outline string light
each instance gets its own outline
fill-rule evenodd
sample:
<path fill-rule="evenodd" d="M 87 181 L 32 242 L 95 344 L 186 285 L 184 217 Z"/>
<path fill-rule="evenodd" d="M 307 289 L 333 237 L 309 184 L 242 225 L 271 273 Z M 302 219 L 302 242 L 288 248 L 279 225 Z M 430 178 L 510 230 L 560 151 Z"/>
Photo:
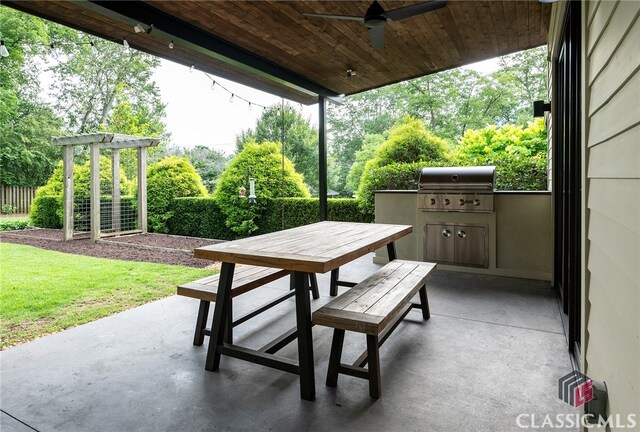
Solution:
<path fill-rule="evenodd" d="M 174 48 L 174 43 L 172 39 L 168 45 L 169 48 L 172 49 Z"/>
<path fill-rule="evenodd" d="M 252 111 L 253 107 L 262 108 L 263 113 L 266 110 L 267 106 L 251 101 L 236 94 L 227 88 L 222 84 L 215 79 L 210 75 L 205 72 L 202 73 L 211 80 L 211 88 L 214 89 L 219 87 L 224 91 L 228 93 L 230 96 L 229 102 L 232 103 L 237 99 L 247 103 L 249 111 Z"/>

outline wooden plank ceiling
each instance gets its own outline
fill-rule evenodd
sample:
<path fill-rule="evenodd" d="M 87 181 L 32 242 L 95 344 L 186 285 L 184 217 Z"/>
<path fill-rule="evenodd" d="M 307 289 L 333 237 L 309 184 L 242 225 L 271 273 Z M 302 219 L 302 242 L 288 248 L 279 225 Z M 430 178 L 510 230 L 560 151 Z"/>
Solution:
<path fill-rule="evenodd" d="M 144 5 L 166 17 L 188 24 L 204 33 L 224 40 L 246 52 L 327 90 L 324 94 L 351 94 L 545 44 L 547 40 L 550 5 L 534 1 L 462 1 L 450 0 L 446 7 L 400 21 L 390 21 L 385 28 L 385 47 L 381 50 L 372 49 L 365 26 L 358 22 L 305 17 L 302 13 L 318 13 L 363 16 L 370 3 L 366 1 L 182 1 L 146 0 Z M 132 24 L 141 19 L 132 2 L 131 12 L 121 4 L 115 14 L 108 2 L 54 1 L 5 1 L 4 4 L 105 38 L 121 41 L 125 36 L 132 47 L 187 65 L 195 64 L 196 68 L 303 103 L 313 103 L 320 92 L 303 90 L 304 85 L 291 85 L 275 74 L 248 67 L 215 54 L 215 46 L 209 45 L 204 49 L 188 37 L 174 38 L 172 25 L 142 22 L 147 25 L 154 24 L 154 30 L 149 34 L 133 32 Z M 380 2 L 386 10 L 419 3 L 415 1 L 387 1 Z M 347 68 L 356 71 L 355 76 L 347 77 Z M 169 49 L 168 41 L 175 39 L 174 49 Z"/>

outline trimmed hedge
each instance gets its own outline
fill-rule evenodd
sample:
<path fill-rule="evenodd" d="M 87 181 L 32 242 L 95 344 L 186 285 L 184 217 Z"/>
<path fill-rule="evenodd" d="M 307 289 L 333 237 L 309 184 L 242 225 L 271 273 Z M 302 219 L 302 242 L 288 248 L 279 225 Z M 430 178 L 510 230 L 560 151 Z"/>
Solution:
<path fill-rule="evenodd" d="M 226 218 L 214 198 L 177 198 L 173 203 L 171 210 L 175 216 L 168 220 L 169 232 L 172 234 L 193 236 L 225 240 L 229 240 L 240 237 L 226 227 Z M 313 223 L 319 221 L 319 202 L 317 198 L 284 198 L 285 216 L 285 229 Z M 358 200 L 350 199 L 328 199 L 328 219 L 335 221 L 362 222 L 367 223 L 373 222 L 373 216 L 362 214 L 358 205 Z M 263 199 L 265 212 L 255 219 L 258 228 L 253 234 L 262 234 L 281 230 L 281 199 Z"/>

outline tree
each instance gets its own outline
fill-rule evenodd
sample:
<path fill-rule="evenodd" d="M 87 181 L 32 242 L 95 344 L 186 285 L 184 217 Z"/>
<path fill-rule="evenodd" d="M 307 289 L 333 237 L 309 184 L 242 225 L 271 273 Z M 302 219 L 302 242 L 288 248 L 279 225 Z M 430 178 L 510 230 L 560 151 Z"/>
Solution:
<path fill-rule="evenodd" d="M 181 152 L 191 163 L 200 175 L 206 188 L 212 193 L 215 187 L 217 180 L 229 162 L 229 157 L 223 153 L 205 146 L 200 145 L 190 149 L 185 149 Z"/>
<path fill-rule="evenodd" d="M 0 57 L 0 183 L 10 185 L 38 186 L 46 182 L 61 154 L 59 149 L 50 144 L 51 136 L 59 134 L 61 122 L 52 111 L 39 97 L 39 63 L 35 59 L 43 52 L 44 42 L 48 40 L 48 28 L 41 19 L 4 7 L 0 7 L 0 26 L 3 30 L 2 38 L 10 51 L 9 57 Z"/>
<path fill-rule="evenodd" d="M 312 127 L 309 120 L 304 118 L 289 104 L 277 105 L 265 109 L 256 125 L 255 130 L 248 129 L 236 137 L 236 147 L 240 151 L 247 142 L 255 141 L 259 144 L 265 142 L 284 142 L 285 156 L 294 164 L 296 171 L 302 174 L 307 185 L 317 189 L 319 176 L 318 153 L 318 131 Z"/>
<path fill-rule="evenodd" d="M 248 142 L 243 148 L 231 161 L 220 177 L 214 193 L 214 197 L 226 217 L 226 226 L 236 234 L 248 235 L 258 230 L 260 221 L 268 208 L 265 198 L 294 197 L 310 197 L 309 192 L 303 181 L 302 175 L 296 172 L 292 162 L 285 158 L 283 171 L 280 143 L 266 142 L 259 144 Z M 257 198 L 255 203 L 239 197 L 239 188 L 244 187 L 249 194 L 249 178 L 255 178 L 255 190 Z"/>
<path fill-rule="evenodd" d="M 331 136 L 329 152 L 336 163 L 329 165 L 328 176 L 336 179 L 335 184 L 330 184 L 331 188 L 346 195 L 351 195 L 346 188 L 346 178 L 351 167 L 355 161 L 357 151 L 361 149 L 366 134 L 381 134 L 388 130 L 402 115 L 399 109 L 399 102 L 402 96 L 393 85 L 343 98 L 343 105 L 328 104 L 327 120 Z"/>
<path fill-rule="evenodd" d="M 348 191 L 353 192 L 357 190 L 364 170 L 365 164 L 370 160 L 374 158 L 377 150 L 384 142 L 386 134 L 367 134 L 364 139 L 361 149 L 356 152 L 355 160 L 350 169 L 346 179 L 345 189 Z"/>
<path fill-rule="evenodd" d="M 112 132 L 127 133 L 136 130 L 160 137 L 164 130 L 162 120 L 164 113 L 164 106 L 160 100 L 159 89 L 152 80 L 153 69 L 159 65 L 159 59 L 136 50 L 126 48 L 113 42 L 97 39 L 92 39 L 80 32 L 69 31 L 65 33 L 67 43 L 60 48 L 64 54 L 61 61 L 51 67 L 55 80 L 53 85 L 56 107 L 64 116 L 67 129 L 72 133 L 87 133 L 114 127 L 123 128 Z M 120 108 L 119 116 L 112 120 L 116 106 Z"/>

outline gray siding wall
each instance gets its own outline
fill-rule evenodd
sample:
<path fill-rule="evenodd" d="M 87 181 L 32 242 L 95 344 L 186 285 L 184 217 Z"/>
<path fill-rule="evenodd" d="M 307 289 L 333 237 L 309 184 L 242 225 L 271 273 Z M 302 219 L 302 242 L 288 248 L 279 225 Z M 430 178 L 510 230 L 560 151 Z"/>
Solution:
<path fill-rule="evenodd" d="M 584 183 L 585 250 L 584 303 L 583 361 L 586 374 L 594 379 L 606 381 L 609 391 L 609 412 L 623 414 L 640 413 L 640 12 L 640 1 L 602 1 L 587 2 L 583 11 L 584 123 L 583 135 L 585 176 Z"/>

